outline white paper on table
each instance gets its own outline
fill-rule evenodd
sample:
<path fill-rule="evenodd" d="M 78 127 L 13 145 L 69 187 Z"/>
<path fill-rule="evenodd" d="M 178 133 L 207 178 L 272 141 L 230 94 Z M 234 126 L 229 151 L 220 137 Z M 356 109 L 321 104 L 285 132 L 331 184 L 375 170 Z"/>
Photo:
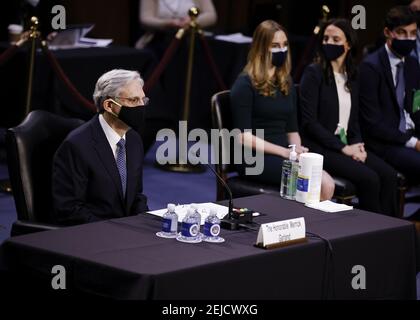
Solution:
<path fill-rule="evenodd" d="M 113 41 L 113 39 L 97 39 L 91 38 L 83 37 L 79 40 L 78 44 L 87 45 L 93 47 L 105 47 L 112 43 Z"/>
<path fill-rule="evenodd" d="M 66 29 L 57 33 L 55 37 L 50 41 L 49 46 L 50 50 L 65 49 L 87 48 L 94 47 L 105 47 L 112 43 L 114 39 L 99 39 L 84 37 L 93 29 L 94 25 L 92 24 L 90 25 L 74 25 L 70 26 Z"/>
<path fill-rule="evenodd" d="M 212 203 L 202 203 L 200 204 L 196 204 L 198 210 L 201 215 L 201 225 L 204 225 L 206 219 L 209 214 L 211 209 L 215 209 L 217 212 L 217 216 L 222 220 L 228 213 L 228 207 L 227 207 Z M 188 209 L 190 208 L 190 204 L 183 205 L 176 205 L 175 211 L 178 215 L 178 222 L 182 222 L 187 213 Z M 157 216 L 162 217 L 167 210 L 167 208 L 163 209 L 147 212 Z"/>
<path fill-rule="evenodd" d="M 252 43 L 252 38 L 250 37 L 245 36 L 241 33 L 234 33 L 236 34 L 224 35 L 219 35 L 215 37 L 215 39 L 228 42 L 235 43 Z"/>
<path fill-rule="evenodd" d="M 92 25 L 85 27 L 81 28 L 80 34 L 80 38 L 82 38 L 86 35 L 93 29 L 95 25 L 93 23 Z"/>
<path fill-rule="evenodd" d="M 102 39 L 82 38 L 87 40 L 80 40 L 78 43 L 69 45 L 59 45 L 55 46 L 53 45 L 49 45 L 49 49 L 52 50 L 57 50 L 74 49 L 83 48 L 102 47 L 106 47 L 111 43 L 114 41 L 111 39 Z"/>
<path fill-rule="evenodd" d="M 353 207 L 347 205 L 335 203 L 331 201 L 326 201 L 322 202 L 309 204 L 306 204 L 307 207 L 325 212 L 329 213 L 333 213 L 353 210 Z"/>

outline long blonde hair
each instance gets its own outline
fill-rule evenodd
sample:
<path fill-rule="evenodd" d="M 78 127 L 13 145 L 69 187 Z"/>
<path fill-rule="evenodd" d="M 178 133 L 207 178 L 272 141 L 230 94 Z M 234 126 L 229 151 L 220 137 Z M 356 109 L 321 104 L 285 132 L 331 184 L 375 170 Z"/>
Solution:
<path fill-rule="evenodd" d="M 277 68 L 273 79 L 270 78 L 269 71 L 272 67 L 272 62 L 271 45 L 276 32 L 282 31 L 288 36 L 284 27 L 272 20 L 266 20 L 259 25 L 256 29 L 253 36 L 253 40 L 250 51 L 248 55 L 248 62 L 243 71 L 250 77 L 253 84 L 257 91 L 264 96 L 274 97 L 277 88 L 285 95 L 289 95 L 292 83 L 290 75 L 291 69 L 291 59 L 290 46 L 289 46 L 286 60 L 284 64 L 281 68 Z"/>

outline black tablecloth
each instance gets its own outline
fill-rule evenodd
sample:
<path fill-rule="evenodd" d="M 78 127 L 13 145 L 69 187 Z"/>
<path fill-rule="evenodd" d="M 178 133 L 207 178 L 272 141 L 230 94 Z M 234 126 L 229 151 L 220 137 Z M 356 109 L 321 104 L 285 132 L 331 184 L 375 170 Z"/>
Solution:
<path fill-rule="evenodd" d="M 20 277 L 30 274 L 46 287 L 50 286 L 52 277 L 51 270 L 54 265 L 63 265 L 67 271 L 67 289 L 76 291 L 120 298 L 147 299 L 320 299 L 324 298 L 349 299 L 416 299 L 416 236 L 414 226 L 408 222 L 357 210 L 336 214 L 326 214 L 305 207 L 297 203 L 285 201 L 273 196 L 258 196 L 236 200 L 235 205 L 260 211 L 266 215 L 257 219 L 259 223 L 270 222 L 305 216 L 307 230 L 329 240 L 333 247 L 332 260 L 326 260 L 328 251 L 325 242 L 310 237 L 308 243 L 267 251 L 253 247 L 258 233 L 252 230 L 232 232 L 223 231 L 226 242 L 218 245 L 209 243 L 187 244 L 156 237 L 154 233 L 160 229 L 160 218 L 145 215 L 84 225 L 12 238 L 3 243 L 3 262 Z M 362 265 L 366 268 L 367 290 L 354 290 L 351 285 L 353 277 L 352 268 L 357 265 Z"/>

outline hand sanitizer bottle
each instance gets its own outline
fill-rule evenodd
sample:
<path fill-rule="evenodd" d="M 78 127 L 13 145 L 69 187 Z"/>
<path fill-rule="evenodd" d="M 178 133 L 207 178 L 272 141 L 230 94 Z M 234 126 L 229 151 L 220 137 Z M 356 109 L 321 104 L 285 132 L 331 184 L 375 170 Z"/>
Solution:
<path fill-rule="evenodd" d="M 292 145 L 288 147 L 291 148 L 289 160 L 283 160 L 282 173 L 280 192 L 280 196 L 285 199 L 290 200 L 295 200 L 296 196 L 297 184 L 297 180 L 299 168 L 299 164 L 297 160 L 296 145 Z"/>

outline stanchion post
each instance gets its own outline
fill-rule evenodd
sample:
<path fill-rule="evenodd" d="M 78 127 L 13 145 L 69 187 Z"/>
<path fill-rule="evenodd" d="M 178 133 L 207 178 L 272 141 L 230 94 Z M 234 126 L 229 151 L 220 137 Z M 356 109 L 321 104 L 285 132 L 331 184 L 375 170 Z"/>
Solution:
<path fill-rule="evenodd" d="M 34 72 L 35 56 L 36 52 L 37 40 L 40 36 L 40 32 L 38 31 L 39 21 L 37 17 L 33 16 L 31 19 L 31 25 L 30 30 L 29 37 L 31 44 L 30 59 L 29 63 L 28 78 L 27 96 L 26 98 L 25 113 L 26 115 L 30 112 L 31 108 L 32 96 L 33 78 Z"/>
<path fill-rule="evenodd" d="M 199 14 L 199 9 L 195 7 L 190 8 L 188 13 L 191 19 L 189 27 L 190 33 L 189 42 L 188 57 L 187 70 L 186 75 L 184 97 L 184 106 L 182 114 L 181 120 L 187 122 L 187 132 L 188 130 L 188 123 L 190 111 L 191 93 L 191 89 L 192 77 L 194 61 L 194 54 L 196 34 L 198 27 L 196 20 Z M 187 155 L 188 149 L 187 141 L 186 143 L 179 143 L 179 165 L 183 166 L 188 165 L 188 160 L 183 158 Z M 187 170 L 185 171 L 191 170 L 186 167 L 182 167 L 182 171 Z M 181 168 L 177 167 L 178 171 Z"/>
<path fill-rule="evenodd" d="M 190 101 L 191 87 L 194 57 L 195 39 L 198 27 L 196 20 L 199 14 L 199 9 L 193 6 L 189 11 L 189 15 L 191 19 L 190 26 L 190 38 L 188 58 L 187 72 L 185 89 L 184 106 L 182 117 L 182 121 L 188 121 L 189 117 L 190 109 Z"/>
<path fill-rule="evenodd" d="M 201 31 L 196 20 L 200 13 L 199 9 L 196 7 L 189 8 L 188 14 L 191 20 L 189 26 L 179 29 L 176 35 L 177 39 L 181 39 L 187 30 L 190 32 L 187 68 L 184 95 L 184 102 L 181 120 L 187 122 L 186 134 L 188 134 L 188 123 L 190 112 L 190 107 L 191 99 L 190 101 L 192 79 L 194 60 L 194 54 L 196 35 Z M 162 169 L 169 171 L 183 173 L 196 173 L 205 171 L 205 168 L 201 165 L 193 165 L 188 162 L 188 145 L 186 140 L 179 143 L 179 159 L 178 163 L 161 166 Z"/>
<path fill-rule="evenodd" d="M 30 112 L 32 99 L 32 94 L 33 78 L 35 58 L 36 50 L 37 40 L 40 36 L 40 32 L 38 30 L 39 21 L 37 17 L 33 16 L 31 19 L 31 25 L 29 33 L 29 38 L 31 41 L 31 48 L 29 62 L 28 79 L 27 88 L 27 92 L 25 108 L 25 116 Z M 12 193 L 12 189 L 11 187 L 10 180 L 0 180 L 0 192 Z M 17 42 L 16 47 L 19 47 L 25 43 L 27 39 L 22 39 Z"/>
<path fill-rule="evenodd" d="M 317 36 L 321 29 L 322 24 L 327 22 L 329 17 L 330 11 L 329 7 L 327 5 L 323 5 L 321 9 L 322 13 L 322 18 L 321 18 L 319 23 L 318 24 L 315 28 L 313 33 Z"/>
<path fill-rule="evenodd" d="M 176 35 L 176 39 L 181 40 L 187 30 L 190 34 L 188 52 L 188 57 L 184 95 L 184 101 L 181 119 L 182 121 L 187 122 L 187 126 L 182 128 L 182 130 L 186 130 L 187 132 L 180 132 L 180 136 L 188 135 L 188 122 L 190 116 L 191 96 L 191 90 L 194 61 L 194 56 L 195 44 L 197 35 L 203 37 L 203 32 L 197 22 L 197 19 L 200 13 L 199 9 L 196 7 L 191 7 L 188 12 L 191 21 L 188 25 L 178 30 Z M 178 150 L 179 160 L 176 164 L 168 164 L 164 165 L 156 164 L 159 168 L 169 171 L 183 173 L 196 173 L 206 171 L 205 167 L 201 165 L 192 165 L 188 160 L 188 146 L 187 141 L 180 141 Z M 207 57 L 211 66 L 216 66 L 210 56 L 210 52 L 207 52 Z M 217 72 L 215 72 L 215 80 L 222 84 L 221 76 L 217 77 Z M 163 61 L 167 62 L 166 52 Z M 156 80 L 152 75 L 153 80 L 152 83 Z M 163 70 L 159 69 L 159 73 Z"/>
<path fill-rule="evenodd" d="M 293 78 L 296 83 L 299 83 L 304 69 L 316 45 L 317 38 L 322 26 L 322 24 L 327 22 L 329 17 L 330 11 L 329 7 L 325 5 L 321 6 L 322 17 L 318 23 L 315 27 L 312 34 L 311 38 L 310 38 L 301 58 L 296 67 Z"/>

